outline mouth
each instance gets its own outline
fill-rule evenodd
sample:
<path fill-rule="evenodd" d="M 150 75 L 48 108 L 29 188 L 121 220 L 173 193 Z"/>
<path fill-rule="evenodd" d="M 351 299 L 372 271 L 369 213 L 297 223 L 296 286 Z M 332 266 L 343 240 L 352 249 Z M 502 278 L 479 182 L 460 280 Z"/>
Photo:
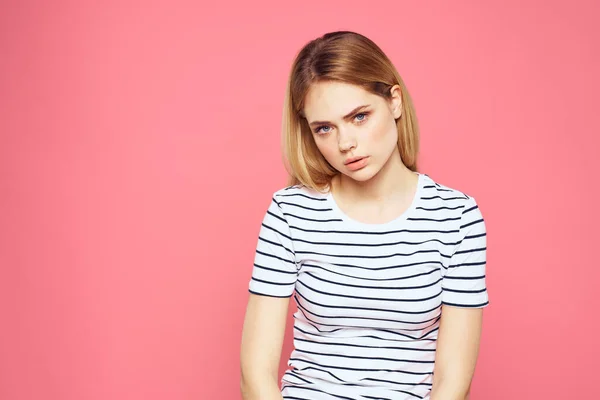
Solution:
<path fill-rule="evenodd" d="M 350 165 L 359 161 L 367 157 L 354 157 L 350 159 L 349 159 L 344 162 L 344 165 Z"/>
<path fill-rule="evenodd" d="M 362 169 L 369 164 L 369 158 L 368 156 L 366 157 L 359 157 L 348 159 L 345 165 L 346 168 L 351 171 L 357 171 Z"/>

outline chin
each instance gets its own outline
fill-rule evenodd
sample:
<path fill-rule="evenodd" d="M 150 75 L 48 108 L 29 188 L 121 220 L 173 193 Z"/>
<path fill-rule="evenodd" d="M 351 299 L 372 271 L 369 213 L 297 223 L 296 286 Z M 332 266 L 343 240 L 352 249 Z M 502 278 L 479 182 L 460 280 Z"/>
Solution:
<path fill-rule="evenodd" d="M 371 166 L 366 166 L 366 167 L 360 170 L 354 171 L 348 171 L 342 174 L 355 181 L 362 182 L 370 181 L 369 180 L 371 179 L 376 175 L 378 171 L 373 171 L 373 169 L 368 167 L 370 167 Z"/>

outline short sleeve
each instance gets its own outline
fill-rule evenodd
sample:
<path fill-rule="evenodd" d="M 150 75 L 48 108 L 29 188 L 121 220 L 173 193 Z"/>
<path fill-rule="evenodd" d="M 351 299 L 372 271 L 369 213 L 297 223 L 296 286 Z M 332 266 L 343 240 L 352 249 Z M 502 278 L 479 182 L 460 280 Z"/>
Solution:
<path fill-rule="evenodd" d="M 485 223 L 481 212 L 476 201 L 473 197 L 469 197 L 462 212 L 458 239 L 448 267 L 442 281 L 442 304 L 460 307 L 484 308 L 489 304 L 486 282 L 486 249 L 487 243 Z"/>
<path fill-rule="evenodd" d="M 290 297 L 294 291 L 297 275 L 297 270 L 292 239 L 289 226 L 275 195 L 274 195 L 263 219 L 259 234 L 254 260 L 251 279 L 249 283 L 249 291 L 254 294 L 265 295 L 275 297 Z"/>

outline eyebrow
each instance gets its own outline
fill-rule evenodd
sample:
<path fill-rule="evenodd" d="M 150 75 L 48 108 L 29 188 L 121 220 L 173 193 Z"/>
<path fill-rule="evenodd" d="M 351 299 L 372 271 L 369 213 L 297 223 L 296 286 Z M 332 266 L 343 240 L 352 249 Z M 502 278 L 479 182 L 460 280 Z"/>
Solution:
<path fill-rule="evenodd" d="M 349 119 L 356 113 L 361 110 L 365 108 L 370 107 L 370 105 L 362 105 L 357 107 L 343 117 L 344 121 Z M 328 121 L 314 121 L 309 124 L 311 126 L 326 124 L 331 123 Z"/>

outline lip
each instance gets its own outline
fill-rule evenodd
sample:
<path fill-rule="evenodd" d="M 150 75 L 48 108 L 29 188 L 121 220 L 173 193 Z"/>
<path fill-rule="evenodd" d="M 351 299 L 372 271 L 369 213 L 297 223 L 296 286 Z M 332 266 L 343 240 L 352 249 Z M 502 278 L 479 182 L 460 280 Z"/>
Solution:
<path fill-rule="evenodd" d="M 369 157 L 357 157 L 353 158 L 347 160 L 350 162 L 344 166 L 351 171 L 357 171 L 363 168 L 367 165 L 369 161 Z M 355 160 L 355 162 L 351 162 L 351 160 Z"/>
<path fill-rule="evenodd" d="M 356 156 L 358 157 L 354 157 L 347 159 L 344 163 L 344 165 L 348 165 L 348 164 L 359 160 L 363 158 L 366 158 L 366 156 Z"/>

